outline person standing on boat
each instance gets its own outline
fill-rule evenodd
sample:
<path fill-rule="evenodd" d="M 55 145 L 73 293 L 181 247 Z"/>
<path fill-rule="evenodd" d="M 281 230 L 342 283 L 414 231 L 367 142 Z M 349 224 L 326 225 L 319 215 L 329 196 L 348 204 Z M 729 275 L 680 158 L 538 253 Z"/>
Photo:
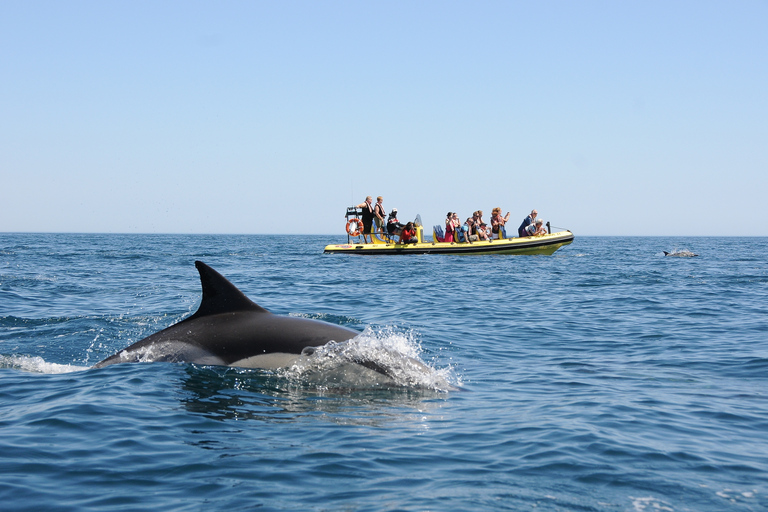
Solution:
<path fill-rule="evenodd" d="M 445 231 L 444 242 L 449 243 L 454 243 L 454 234 L 455 230 L 453 217 L 454 213 L 452 212 L 448 212 L 446 217 L 445 224 Z"/>
<path fill-rule="evenodd" d="M 510 214 L 508 211 L 505 217 L 500 216 L 502 211 L 500 207 L 495 207 L 492 211 L 491 224 L 492 228 L 492 232 L 493 238 L 506 238 L 505 228 L 504 227 L 510 216 Z"/>
<path fill-rule="evenodd" d="M 377 196 L 377 202 L 374 206 L 374 221 L 378 229 L 377 232 L 382 233 L 383 235 L 386 223 L 385 219 L 386 215 L 385 209 L 383 207 L 383 200 L 382 196 Z"/>
<path fill-rule="evenodd" d="M 367 196 L 364 202 L 356 206 L 356 208 L 361 208 L 362 212 L 361 214 L 363 226 L 363 230 L 362 234 L 364 243 L 367 241 L 367 237 L 371 237 L 374 214 L 374 209 L 372 203 L 372 196 Z M 372 244 L 372 237 L 371 242 Z"/>
<path fill-rule="evenodd" d="M 530 236 L 524 233 L 528 233 L 527 232 L 526 228 L 530 225 L 535 223 L 537 215 L 537 212 L 534 208 L 529 215 L 525 218 L 521 224 L 518 229 L 518 233 L 519 237 Z"/>

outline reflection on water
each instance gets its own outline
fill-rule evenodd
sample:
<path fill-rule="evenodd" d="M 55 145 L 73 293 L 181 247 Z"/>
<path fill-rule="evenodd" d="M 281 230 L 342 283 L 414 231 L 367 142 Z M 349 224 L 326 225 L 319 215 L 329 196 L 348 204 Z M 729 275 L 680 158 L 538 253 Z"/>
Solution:
<path fill-rule="evenodd" d="M 261 370 L 220 367 L 202 367 L 188 365 L 182 387 L 187 396 L 181 400 L 187 410 L 217 420 L 252 420 L 268 422 L 295 422 L 310 418 L 321 418 L 325 421 L 349 425 L 381 426 L 394 421 L 420 421 L 421 415 L 434 410 L 447 398 L 447 394 L 432 390 L 397 387 L 379 388 L 366 388 L 318 387 L 313 383 L 287 379 L 272 372 Z"/>

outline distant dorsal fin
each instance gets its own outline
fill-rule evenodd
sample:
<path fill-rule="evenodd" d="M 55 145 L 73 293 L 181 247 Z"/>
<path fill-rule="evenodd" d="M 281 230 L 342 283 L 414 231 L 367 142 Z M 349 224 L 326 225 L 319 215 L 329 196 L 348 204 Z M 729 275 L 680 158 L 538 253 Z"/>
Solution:
<path fill-rule="evenodd" d="M 198 317 L 215 314 L 239 311 L 251 311 L 268 313 L 268 311 L 262 308 L 252 301 L 235 286 L 215 270 L 199 260 L 194 263 L 199 272 L 203 292 L 201 303 L 193 317 Z"/>

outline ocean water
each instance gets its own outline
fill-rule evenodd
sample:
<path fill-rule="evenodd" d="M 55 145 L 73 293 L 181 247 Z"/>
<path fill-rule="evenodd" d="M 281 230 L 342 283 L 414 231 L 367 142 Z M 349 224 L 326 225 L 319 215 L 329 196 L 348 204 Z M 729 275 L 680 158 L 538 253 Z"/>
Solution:
<path fill-rule="evenodd" d="M 588 511 L 765 511 L 768 501 L 768 238 L 579 237 L 573 243 L 551 256 L 387 256 L 323 255 L 322 248 L 341 237 L 24 234 L 0 234 L 0 510 L 188 510 L 429 511 L 490 510 Z M 201 289 L 193 261 L 202 260 L 219 271 L 257 303 L 274 313 L 320 319 L 359 330 L 358 350 L 416 357 L 428 367 L 419 378 L 397 379 L 388 384 L 324 369 L 272 371 L 161 363 L 122 364 L 91 370 L 92 364 L 196 311 Z M 674 251 L 691 250 L 697 257 L 664 257 Z"/>

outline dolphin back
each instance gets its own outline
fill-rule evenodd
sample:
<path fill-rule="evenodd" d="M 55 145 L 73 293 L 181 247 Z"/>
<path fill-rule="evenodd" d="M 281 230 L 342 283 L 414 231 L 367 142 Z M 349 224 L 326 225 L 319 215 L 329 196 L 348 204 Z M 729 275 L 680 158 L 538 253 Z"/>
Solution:
<path fill-rule="evenodd" d="M 219 273 L 201 261 L 195 261 L 200 276 L 202 292 L 201 304 L 194 314 L 174 324 L 137 342 L 96 364 L 94 369 L 118 363 L 147 361 L 184 362 L 207 365 L 227 365 L 242 366 L 244 362 L 256 356 L 277 353 L 299 355 L 305 347 L 322 345 L 332 340 L 339 342 L 353 338 L 360 332 L 340 326 L 316 320 L 275 315 L 256 304 Z"/>

